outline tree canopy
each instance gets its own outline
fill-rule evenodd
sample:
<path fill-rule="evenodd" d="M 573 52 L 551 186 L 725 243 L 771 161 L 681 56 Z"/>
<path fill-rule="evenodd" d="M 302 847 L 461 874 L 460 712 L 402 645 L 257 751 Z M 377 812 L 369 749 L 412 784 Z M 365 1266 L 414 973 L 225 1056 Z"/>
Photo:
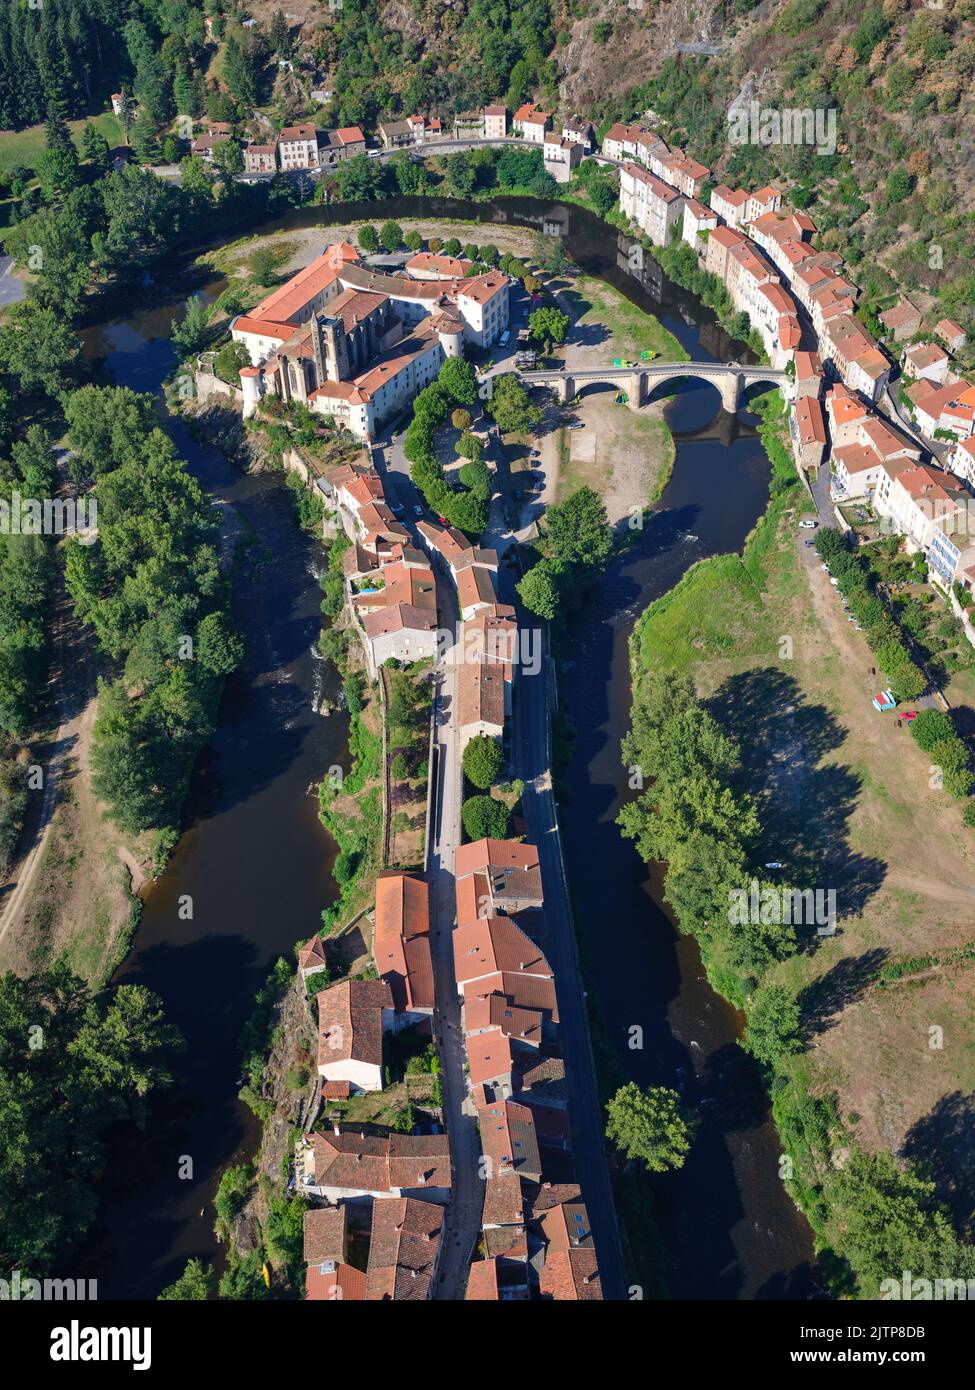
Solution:
<path fill-rule="evenodd" d="M 608 1121 L 605 1133 L 629 1159 L 641 1162 L 649 1171 L 658 1173 L 682 1167 L 691 1144 L 689 1125 L 681 1113 L 679 1096 L 675 1091 L 662 1087 L 641 1088 L 631 1081 L 619 1089 L 607 1104 Z"/>
<path fill-rule="evenodd" d="M 98 1211 L 95 1189 L 106 1162 L 105 1136 L 109 1126 L 126 1119 L 145 1125 L 151 1095 L 172 1085 L 168 1057 L 179 1044 L 177 1031 L 164 1022 L 159 1000 L 142 986 L 123 985 L 96 995 L 62 964 L 40 975 L 24 979 L 9 973 L 0 978 L 0 1130 L 5 1138 L 0 1150 L 0 1261 L 5 1269 L 17 1268 L 34 1276 L 59 1268 L 85 1237 Z"/>

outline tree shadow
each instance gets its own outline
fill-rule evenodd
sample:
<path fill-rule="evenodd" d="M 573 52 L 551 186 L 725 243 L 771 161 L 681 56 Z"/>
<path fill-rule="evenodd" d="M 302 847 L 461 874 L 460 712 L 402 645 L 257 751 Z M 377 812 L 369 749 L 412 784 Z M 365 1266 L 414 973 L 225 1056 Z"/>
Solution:
<path fill-rule="evenodd" d="M 740 744 L 742 757 L 741 784 L 755 799 L 765 835 L 756 850 L 756 871 L 768 863 L 783 863 L 783 885 L 835 893 L 836 919 L 858 915 L 886 877 L 885 863 L 852 850 L 848 844 L 849 824 L 861 790 L 861 778 L 848 766 L 820 763 L 843 744 L 848 734 L 824 705 L 809 703 L 795 678 L 772 666 L 728 677 L 709 702 L 710 711 Z"/>
<path fill-rule="evenodd" d="M 901 1150 L 902 1156 L 919 1164 L 935 1182 L 938 1194 L 948 1206 L 956 1229 L 966 1239 L 971 1240 L 975 1232 L 975 1096 L 955 1091 L 942 1097 L 928 1115 L 918 1120 L 908 1132 Z"/>
<path fill-rule="evenodd" d="M 835 1016 L 862 997 L 873 982 L 890 953 L 884 948 L 874 948 L 858 956 L 844 958 L 806 988 L 799 997 L 804 1033 L 807 1039 L 822 1033 L 835 1026 Z"/>

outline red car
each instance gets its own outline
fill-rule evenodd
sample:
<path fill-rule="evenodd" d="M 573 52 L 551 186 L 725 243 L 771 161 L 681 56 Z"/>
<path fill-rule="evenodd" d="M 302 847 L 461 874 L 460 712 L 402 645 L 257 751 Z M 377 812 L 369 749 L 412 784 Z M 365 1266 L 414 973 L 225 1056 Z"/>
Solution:
<path fill-rule="evenodd" d="M 910 710 L 902 713 L 901 717 L 908 721 L 912 721 L 917 717 L 918 711 L 914 710 Z"/>
<path fill-rule="evenodd" d="M 446 526 L 449 524 L 447 520 L 444 516 L 438 516 L 438 520 L 442 525 Z"/>

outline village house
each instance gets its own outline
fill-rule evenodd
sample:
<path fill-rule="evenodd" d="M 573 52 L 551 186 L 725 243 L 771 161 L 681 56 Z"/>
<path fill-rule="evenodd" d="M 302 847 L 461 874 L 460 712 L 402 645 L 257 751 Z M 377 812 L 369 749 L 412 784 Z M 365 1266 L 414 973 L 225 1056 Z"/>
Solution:
<path fill-rule="evenodd" d="M 699 258 L 703 259 L 706 252 L 707 234 L 718 226 L 717 214 L 694 198 L 690 198 L 684 201 L 682 229 L 682 239 L 690 245 Z"/>
<path fill-rule="evenodd" d="M 534 1117 L 531 1109 L 510 1099 L 489 1102 L 478 1107 L 478 1121 L 483 1156 L 488 1160 L 490 1176 L 495 1176 L 510 1172 L 521 1178 L 537 1182 L 541 1180 L 542 1168 Z"/>
<path fill-rule="evenodd" d="M 244 166 L 245 173 L 252 174 L 273 174 L 276 169 L 276 148 L 274 144 L 258 144 L 253 142 L 246 145 L 243 150 Z"/>
<path fill-rule="evenodd" d="M 535 1109 L 542 1108 L 564 1111 L 568 1105 L 569 1092 L 563 1058 L 556 1056 L 534 1055 L 526 1049 L 514 1057 L 512 1074 L 514 1094 Z"/>
<path fill-rule="evenodd" d="M 732 189 L 723 183 L 716 186 L 710 193 L 710 208 L 730 226 L 741 231 L 747 223 L 754 221 L 769 212 L 777 212 L 781 204 L 781 192 L 769 186 L 751 195 L 742 188 Z"/>
<path fill-rule="evenodd" d="M 895 306 L 879 315 L 880 320 L 896 342 L 906 341 L 919 332 L 921 324 L 921 312 L 909 301 L 903 298 Z"/>
<path fill-rule="evenodd" d="M 942 348 L 932 343 L 922 343 L 911 346 L 905 350 L 903 358 L 904 375 L 916 380 L 924 379 L 939 385 L 945 384 L 949 363 L 949 356 Z"/>
<path fill-rule="evenodd" d="M 327 988 L 317 996 L 318 1014 L 318 1046 L 317 1069 L 324 1081 L 347 1081 L 353 1092 L 370 1092 L 383 1090 L 383 1046 L 384 1020 L 392 1017 L 393 1001 L 389 985 L 381 980 L 347 979 Z"/>
<path fill-rule="evenodd" d="M 481 610 L 496 607 L 497 601 L 493 579 L 497 572 L 497 553 L 489 550 L 473 549 L 461 557 L 451 566 L 457 589 L 457 596 L 464 621 L 470 620 Z"/>
<path fill-rule="evenodd" d="M 601 1283 L 587 1210 L 582 1201 L 567 1201 L 550 1206 L 539 1215 L 539 1222 L 546 1245 L 544 1263 L 539 1273 L 539 1291 L 542 1300 L 597 1301 L 602 1299 Z"/>
<path fill-rule="evenodd" d="M 818 399 L 812 396 L 802 396 L 795 403 L 794 409 L 790 411 L 790 431 L 797 463 L 802 468 L 816 472 L 826 453 L 827 443 L 826 427 L 822 409 Z"/>
<path fill-rule="evenodd" d="M 499 738 L 503 735 L 505 722 L 505 680 L 501 666 L 478 662 L 464 661 L 458 667 L 457 686 L 458 717 L 461 751 L 474 737 L 483 736 Z"/>
<path fill-rule="evenodd" d="M 620 211 L 648 235 L 656 246 L 665 246 L 669 244 L 675 229 L 683 218 L 683 200 L 676 190 L 633 161 L 628 161 L 620 168 Z"/>
<path fill-rule="evenodd" d="M 365 154 L 366 150 L 365 136 L 360 127 L 356 126 L 327 131 L 323 136 L 319 135 L 317 153 L 318 166 L 325 172 L 334 169 L 343 161 Z"/>
<path fill-rule="evenodd" d="M 319 168 L 319 156 L 318 131 L 312 123 L 284 127 L 278 135 L 277 146 L 280 168 L 285 172 L 302 169 L 309 170 Z"/>
<path fill-rule="evenodd" d="M 366 1296 L 366 1273 L 348 1264 L 348 1209 L 344 1206 L 311 1208 L 305 1212 L 303 1218 L 304 1261 L 306 1265 L 305 1298 L 310 1301 L 363 1301 Z"/>
<path fill-rule="evenodd" d="M 512 1094 L 512 1052 L 509 1037 L 496 1029 L 474 1035 L 468 1035 L 465 1039 L 469 1087 L 486 1099 L 504 1099 Z"/>
<path fill-rule="evenodd" d="M 316 933 L 300 950 L 298 956 L 299 970 L 305 983 L 313 975 L 327 968 L 327 958 L 325 948 L 320 934 Z"/>
<path fill-rule="evenodd" d="M 924 379 L 905 389 L 911 403 L 918 426 L 928 437 L 935 437 L 939 432 L 961 439 L 967 438 L 975 428 L 975 387 L 968 387 L 964 381 L 949 382 L 939 388 Z"/>
<path fill-rule="evenodd" d="M 871 409 L 842 383 L 836 383 L 826 391 L 826 409 L 830 424 L 830 436 L 834 447 L 851 443 L 862 443 L 860 432 L 860 423 L 871 417 Z"/>
<path fill-rule="evenodd" d="M 956 322 L 946 318 L 938 322 L 935 328 L 935 335 L 943 341 L 951 352 L 959 352 L 967 346 L 967 336 L 964 329 Z"/>
<path fill-rule="evenodd" d="M 486 1257 L 498 1260 L 499 1277 L 507 1284 L 519 1285 L 527 1290 L 527 1267 L 528 1253 L 525 1206 L 522 1180 L 510 1167 L 501 1172 L 494 1171 L 492 1166 L 486 1175 L 482 1216 L 482 1242 Z"/>
<path fill-rule="evenodd" d="M 913 462 L 910 466 L 885 466 L 885 471 L 874 493 L 874 507 L 882 515 L 890 519 L 907 540 L 909 549 L 929 553 L 936 526 L 950 532 L 955 516 L 967 521 L 967 494 L 955 486 L 955 477 L 938 468 Z"/>
<path fill-rule="evenodd" d="M 956 442 L 948 459 L 948 466 L 954 474 L 964 480 L 975 491 L 975 436 Z"/>
<path fill-rule="evenodd" d="M 861 392 L 871 403 L 875 403 L 882 394 L 889 379 L 891 365 L 871 336 L 852 315 L 844 313 L 839 315 L 828 324 L 820 338 L 820 348 L 825 361 L 829 361 L 841 379 L 851 390 Z"/>
<path fill-rule="evenodd" d="M 561 137 L 556 132 L 549 132 L 544 136 L 543 147 L 543 160 L 544 170 L 552 176 L 557 183 L 566 183 L 570 181 L 576 168 L 581 161 L 583 152 L 581 143 Z"/>
<path fill-rule="evenodd" d="M 378 130 L 383 146 L 386 150 L 400 148 L 411 147 L 443 138 L 442 122 L 437 118 L 428 118 L 422 115 L 411 115 L 400 121 L 386 122 L 379 125 Z"/>
<path fill-rule="evenodd" d="M 373 1204 L 365 1298 L 370 1301 L 423 1301 L 431 1298 L 437 1275 L 443 1235 L 443 1208 L 429 1201 L 403 1197 Z"/>
<path fill-rule="evenodd" d="M 678 148 L 668 149 L 662 140 L 650 148 L 649 155 L 650 169 L 656 176 L 686 197 L 699 198 L 704 185 L 710 176 L 710 170 Z"/>
<path fill-rule="evenodd" d="M 451 1182 L 451 1157 L 447 1135 L 362 1134 L 335 1126 L 330 1133 L 307 1133 L 295 1148 L 296 1182 L 301 1194 L 331 1202 L 412 1197 L 428 1202 L 447 1203 Z"/>
<path fill-rule="evenodd" d="M 510 840 L 483 839 L 458 847 L 455 857 L 455 875 L 459 894 L 467 881 L 476 886 L 481 900 L 490 914 L 501 913 L 516 914 L 520 912 L 542 909 L 543 903 L 542 884 L 537 848 L 532 844 Z M 458 922 L 462 916 L 458 906 Z"/>
<path fill-rule="evenodd" d="M 384 149 L 389 150 L 414 145 L 416 141 L 415 133 L 411 124 L 406 120 L 382 122 L 378 126 L 378 132 Z"/>
<path fill-rule="evenodd" d="M 215 147 L 230 142 L 231 136 L 229 129 L 221 129 L 212 124 L 208 132 L 195 138 L 191 145 L 191 154 L 202 159 L 208 164 L 213 162 Z"/>
<path fill-rule="evenodd" d="M 561 132 L 562 139 L 570 141 L 581 146 L 582 152 L 588 154 L 595 150 L 595 136 L 594 129 L 591 123 L 583 120 L 578 116 L 574 116 L 563 124 Z"/>
<path fill-rule="evenodd" d="M 544 142 L 545 135 L 551 125 L 551 115 L 543 111 L 534 102 L 521 105 L 515 112 L 513 119 L 513 129 L 515 133 L 522 136 L 526 142 L 532 143 L 541 146 Z"/>
<path fill-rule="evenodd" d="M 625 124 L 616 122 L 608 129 L 603 138 L 602 145 L 602 155 L 618 162 L 629 159 L 637 159 L 648 165 L 651 149 L 664 143 L 648 127 L 641 124 Z"/>
<path fill-rule="evenodd" d="M 806 351 L 796 351 L 794 359 L 795 365 L 795 388 L 797 398 L 808 396 L 819 398 L 822 393 L 824 371 L 818 353 Z"/>
<path fill-rule="evenodd" d="M 392 1031 L 419 1024 L 429 1029 L 435 1003 L 433 970 L 430 940 L 429 886 L 417 875 L 385 868 L 376 880 L 373 956 L 380 979 L 389 989 L 393 1008 Z"/>

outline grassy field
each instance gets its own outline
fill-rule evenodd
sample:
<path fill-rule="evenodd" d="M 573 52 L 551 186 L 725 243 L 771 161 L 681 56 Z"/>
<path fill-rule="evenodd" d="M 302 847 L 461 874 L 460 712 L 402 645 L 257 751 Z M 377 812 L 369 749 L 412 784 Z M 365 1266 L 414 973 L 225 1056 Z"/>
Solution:
<path fill-rule="evenodd" d="M 0 131 L 0 172 L 5 173 L 20 164 L 33 170 L 45 149 L 45 128 L 43 123 L 20 131 Z M 120 123 L 111 112 L 104 112 L 92 117 L 92 122 L 113 148 L 124 143 L 124 134 Z M 73 140 L 80 152 L 85 120 L 75 120 L 67 122 Z"/>
<path fill-rule="evenodd" d="M 618 356 L 637 360 L 641 351 L 651 351 L 666 361 L 687 361 L 689 356 L 669 331 L 656 319 L 628 300 L 610 285 L 585 275 L 579 275 L 563 285 L 554 281 L 549 287 L 561 290 L 561 297 L 571 308 L 579 332 L 595 346 L 598 337 L 601 357 L 607 362 Z"/>
<path fill-rule="evenodd" d="M 764 983 L 781 983 L 799 1000 L 805 1049 L 790 1065 L 806 1093 L 824 1097 L 834 1093 L 847 1136 L 864 1150 L 925 1159 L 962 1228 L 975 1211 L 975 1145 L 971 1143 L 975 1061 L 975 961 L 967 947 L 975 936 L 975 832 L 962 824 L 960 803 L 930 784 L 929 758 L 893 718 L 875 713 L 869 699 L 877 679 L 864 635 L 853 630 L 813 550 L 803 546 L 795 512 L 781 511 L 771 536 L 756 531 L 743 560 L 728 555 L 705 561 L 642 617 L 631 644 L 635 674 L 655 666 L 689 671 L 711 708 L 742 745 L 744 784 L 757 800 L 764 828 L 763 852 L 837 893 L 839 930 L 771 970 Z M 842 1215 L 833 1211 L 824 1230 L 828 1241 Z"/>

